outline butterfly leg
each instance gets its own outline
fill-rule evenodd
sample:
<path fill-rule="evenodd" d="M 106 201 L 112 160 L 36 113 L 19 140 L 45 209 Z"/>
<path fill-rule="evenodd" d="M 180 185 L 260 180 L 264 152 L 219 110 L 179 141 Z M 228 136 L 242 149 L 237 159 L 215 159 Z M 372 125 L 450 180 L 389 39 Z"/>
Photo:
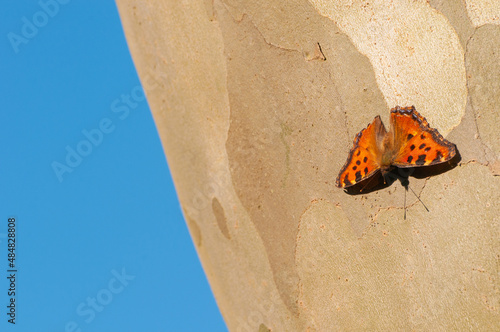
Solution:
<path fill-rule="evenodd" d="M 414 194 L 417 198 L 422 204 L 427 211 L 428 212 L 430 212 L 428 208 L 427 207 L 419 197 L 419 196 L 416 195 L 416 194 L 411 187 L 408 186 L 408 187 Z"/>

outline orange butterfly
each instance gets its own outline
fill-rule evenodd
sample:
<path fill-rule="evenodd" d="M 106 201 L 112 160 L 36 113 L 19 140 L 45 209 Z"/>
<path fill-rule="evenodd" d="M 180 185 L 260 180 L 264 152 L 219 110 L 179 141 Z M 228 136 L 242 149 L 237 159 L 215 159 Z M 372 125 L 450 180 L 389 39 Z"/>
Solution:
<path fill-rule="evenodd" d="M 372 123 L 358 133 L 354 140 L 354 145 L 345 164 L 336 179 L 336 186 L 340 188 L 350 187 L 357 183 L 374 175 L 379 171 L 384 175 L 394 167 L 405 168 L 420 166 L 434 165 L 448 161 L 456 155 L 456 146 L 447 140 L 435 129 L 431 128 L 425 118 L 418 113 L 413 106 L 402 108 L 398 106 L 391 110 L 391 130 L 387 132 L 379 116 L 375 117 Z"/>

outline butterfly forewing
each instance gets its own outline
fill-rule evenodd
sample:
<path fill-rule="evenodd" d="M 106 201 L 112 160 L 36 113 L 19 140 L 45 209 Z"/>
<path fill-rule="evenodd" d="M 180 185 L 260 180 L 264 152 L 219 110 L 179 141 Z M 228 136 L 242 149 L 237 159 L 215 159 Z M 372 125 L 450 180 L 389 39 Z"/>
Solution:
<path fill-rule="evenodd" d="M 386 131 L 378 115 L 371 124 L 369 124 L 367 128 L 362 130 L 355 138 L 353 147 L 345 164 L 338 176 L 336 182 L 337 187 L 343 188 L 351 186 L 375 174 L 380 168 L 380 153 L 377 149 L 378 145 L 376 140 L 384 136 Z"/>
<path fill-rule="evenodd" d="M 397 107 L 391 110 L 391 129 L 394 133 L 395 150 L 396 154 L 394 159 L 392 165 L 399 167 L 410 167 L 431 165 L 441 163 L 452 159 L 456 153 L 455 145 L 448 141 L 435 129 L 431 128 L 425 118 L 420 115 L 413 107 L 401 108 Z"/>

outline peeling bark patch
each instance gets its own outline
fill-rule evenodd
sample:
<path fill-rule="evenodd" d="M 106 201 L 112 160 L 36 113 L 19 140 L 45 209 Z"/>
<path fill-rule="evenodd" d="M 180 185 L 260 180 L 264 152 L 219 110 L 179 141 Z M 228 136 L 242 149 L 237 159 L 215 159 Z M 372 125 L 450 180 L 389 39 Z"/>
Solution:
<path fill-rule="evenodd" d="M 230 239 L 230 236 L 227 225 L 227 220 L 225 215 L 224 210 L 217 198 L 214 197 L 212 200 L 212 209 L 217 221 L 220 230 L 224 236 L 228 239 Z"/>

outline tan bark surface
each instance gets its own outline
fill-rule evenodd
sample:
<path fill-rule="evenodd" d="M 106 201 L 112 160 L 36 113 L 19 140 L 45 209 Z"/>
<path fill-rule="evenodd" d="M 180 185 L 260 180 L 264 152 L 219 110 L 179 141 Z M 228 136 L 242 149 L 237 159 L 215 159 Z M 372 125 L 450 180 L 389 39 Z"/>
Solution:
<path fill-rule="evenodd" d="M 500 177 L 500 2 L 484 0 L 452 1 L 262 0 L 169 0 L 155 1 L 117 0 L 127 40 L 155 119 L 189 229 L 225 321 L 232 331 L 279 331 L 382 330 L 500 330 Z M 335 178 L 346 159 L 355 134 L 379 114 L 388 125 L 389 109 L 397 105 L 414 106 L 440 133 L 456 144 L 463 160 L 457 167 L 441 175 L 422 179 L 410 178 L 410 185 L 430 209 L 428 213 L 415 197 L 408 196 L 407 220 L 403 219 L 404 188 L 397 182 L 388 188 L 364 195 L 350 196 L 334 186 Z"/>

